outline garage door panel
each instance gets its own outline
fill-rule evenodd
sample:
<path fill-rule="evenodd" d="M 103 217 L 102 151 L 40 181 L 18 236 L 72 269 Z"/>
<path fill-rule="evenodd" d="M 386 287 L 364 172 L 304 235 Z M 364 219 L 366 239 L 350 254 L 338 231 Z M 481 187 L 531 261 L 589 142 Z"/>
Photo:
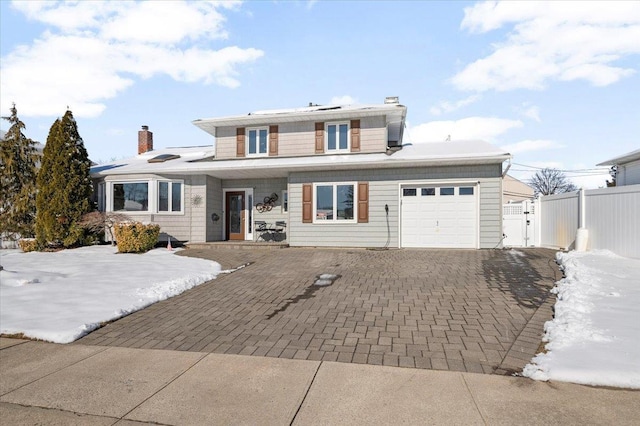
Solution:
<path fill-rule="evenodd" d="M 406 194 L 416 194 L 408 197 L 402 192 L 402 247 L 465 248 L 475 248 L 477 244 L 477 188 L 473 188 L 473 195 L 460 195 L 459 185 L 447 185 L 441 188 L 435 186 L 435 190 L 421 190 L 419 186 L 416 191 L 407 191 Z M 439 195 L 443 193 L 451 194 L 453 189 L 453 195 Z"/>

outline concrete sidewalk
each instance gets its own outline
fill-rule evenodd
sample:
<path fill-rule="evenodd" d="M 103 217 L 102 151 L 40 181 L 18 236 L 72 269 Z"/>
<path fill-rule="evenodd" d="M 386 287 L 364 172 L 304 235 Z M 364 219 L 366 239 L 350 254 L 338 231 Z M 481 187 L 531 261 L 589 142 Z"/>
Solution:
<path fill-rule="evenodd" d="M 562 383 L 542 383 L 523 378 L 456 372 L 449 372 L 317 361 L 98 346 L 64 345 L 0 338 L 0 418 L 4 424 L 42 424 L 125 425 L 147 422 L 163 424 L 300 424 L 554 424 L 637 424 L 640 417 L 640 392 L 588 387 Z"/>

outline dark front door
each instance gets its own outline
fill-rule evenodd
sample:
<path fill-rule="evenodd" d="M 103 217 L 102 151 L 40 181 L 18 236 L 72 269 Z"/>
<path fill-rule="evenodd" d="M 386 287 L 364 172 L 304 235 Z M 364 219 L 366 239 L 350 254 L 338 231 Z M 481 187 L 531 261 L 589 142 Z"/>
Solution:
<path fill-rule="evenodd" d="M 226 235 L 228 240 L 244 240 L 245 238 L 244 222 L 245 214 L 245 192 L 226 192 Z"/>

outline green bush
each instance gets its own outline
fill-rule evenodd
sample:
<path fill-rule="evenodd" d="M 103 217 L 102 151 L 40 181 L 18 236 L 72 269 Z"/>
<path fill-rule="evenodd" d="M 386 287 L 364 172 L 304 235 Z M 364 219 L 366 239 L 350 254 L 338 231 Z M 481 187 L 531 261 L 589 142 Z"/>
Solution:
<path fill-rule="evenodd" d="M 27 239 L 19 239 L 18 242 L 19 247 L 21 248 L 24 253 L 38 250 L 39 246 L 37 240 L 33 238 L 29 238 Z"/>
<path fill-rule="evenodd" d="M 139 222 L 123 223 L 114 225 L 115 235 L 119 253 L 142 253 L 151 250 L 157 244 L 161 226 L 153 224 L 146 225 Z"/>

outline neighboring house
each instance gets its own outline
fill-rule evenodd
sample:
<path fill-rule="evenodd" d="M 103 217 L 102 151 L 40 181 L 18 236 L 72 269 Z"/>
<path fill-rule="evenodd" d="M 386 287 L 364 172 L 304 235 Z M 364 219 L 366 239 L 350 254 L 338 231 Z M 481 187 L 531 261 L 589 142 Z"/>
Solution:
<path fill-rule="evenodd" d="M 622 186 L 640 184 L 640 149 L 639 149 L 608 160 L 596 165 L 599 166 L 616 166 L 616 186 Z"/>
<path fill-rule="evenodd" d="M 503 180 L 503 202 L 504 204 L 508 203 L 519 202 L 527 200 L 530 200 L 534 198 L 534 191 L 532 187 L 521 181 L 509 175 L 506 175 Z"/>
<path fill-rule="evenodd" d="M 171 148 L 154 151 L 152 135 L 145 125 L 139 133 L 139 156 L 92 169 L 101 210 L 127 212 L 133 219 L 160 224 L 164 238 L 193 242 L 232 240 L 256 241 L 261 235 L 255 223 L 286 221 L 286 241 L 292 246 L 493 248 L 500 245 L 502 236 L 502 164 L 511 155 L 483 141 L 466 141 L 401 145 L 407 110 L 395 98 L 378 105 L 354 106 L 313 106 L 297 109 L 256 112 L 240 116 L 195 120 L 193 124 L 215 137 L 215 144 L 207 147 Z"/>

